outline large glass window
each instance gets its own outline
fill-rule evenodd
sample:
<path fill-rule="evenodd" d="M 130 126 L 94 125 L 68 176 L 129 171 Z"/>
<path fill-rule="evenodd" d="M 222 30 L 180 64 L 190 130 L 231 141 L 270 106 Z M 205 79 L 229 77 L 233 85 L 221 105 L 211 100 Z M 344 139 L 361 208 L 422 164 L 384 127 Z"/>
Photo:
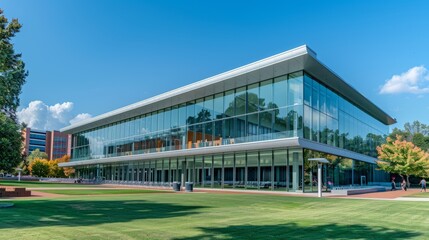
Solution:
<path fill-rule="evenodd" d="M 223 111 L 224 113 L 223 106 L 224 105 L 223 100 L 224 100 L 223 93 L 218 93 L 220 94 L 216 94 L 214 99 L 213 102 L 214 103 L 213 108 L 213 115 L 212 119 L 222 119 L 223 117 Z"/>
<path fill-rule="evenodd" d="M 217 93 L 162 109 L 101 127 L 73 134 L 72 153 L 72 159 L 83 159 L 119 156 L 185 149 L 189 148 L 206 147 L 302 136 L 310 140 L 347 149 L 372 156 L 376 156 L 376 146 L 382 143 L 387 132 L 388 128 L 352 104 L 343 97 L 325 86 L 309 75 L 301 71 L 286 75 Z"/>
<path fill-rule="evenodd" d="M 225 115 L 225 117 L 230 117 L 235 115 L 235 107 L 234 94 L 234 90 L 230 90 L 225 92 L 224 101 L 224 109 L 223 111 Z"/>
<path fill-rule="evenodd" d="M 289 92 L 288 94 L 287 81 L 287 76 L 283 76 L 274 79 L 273 92 L 273 108 L 278 108 L 282 107 L 287 106 L 287 99 Z"/>
<path fill-rule="evenodd" d="M 246 188 L 259 188 L 259 180 L 258 176 L 259 168 L 259 157 L 258 152 L 252 152 L 247 154 L 247 175 Z"/>
<path fill-rule="evenodd" d="M 288 84 L 288 105 L 299 105 L 303 104 L 303 73 L 301 72 L 298 72 L 290 74 L 287 82 Z"/>
<path fill-rule="evenodd" d="M 234 101 L 235 103 L 235 115 L 241 115 L 246 113 L 246 87 L 242 87 L 236 89 Z"/>
<path fill-rule="evenodd" d="M 272 184 L 273 178 L 272 151 L 264 151 L 260 153 L 259 157 L 260 161 L 260 178 L 259 176 L 260 182 L 260 187 L 266 189 L 272 189 L 273 185 Z"/>
<path fill-rule="evenodd" d="M 258 112 L 259 110 L 260 103 L 259 94 L 259 84 L 257 83 L 248 86 L 247 95 L 247 113 L 249 113 Z"/>
<path fill-rule="evenodd" d="M 271 79 L 269 80 L 267 80 L 260 83 L 259 103 L 260 106 L 259 107 L 261 111 L 267 109 L 275 108 L 274 104 L 273 103 L 273 80 Z"/>
<path fill-rule="evenodd" d="M 225 154 L 224 157 L 224 188 L 232 188 L 234 185 L 234 175 L 235 177 L 234 170 L 234 154 Z"/>
<path fill-rule="evenodd" d="M 237 188 L 243 188 L 245 187 L 246 177 L 246 154 L 244 153 L 237 153 L 239 154 L 235 154 L 235 178 L 234 187 Z"/>
<path fill-rule="evenodd" d="M 304 75 L 304 137 L 308 139 L 330 145 L 335 146 L 371 156 L 376 157 L 376 149 L 377 144 L 372 144 L 376 142 L 381 145 L 388 131 L 388 127 L 373 118 L 348 101 L 343 97 L 333 92 L 308 74 Z"/>

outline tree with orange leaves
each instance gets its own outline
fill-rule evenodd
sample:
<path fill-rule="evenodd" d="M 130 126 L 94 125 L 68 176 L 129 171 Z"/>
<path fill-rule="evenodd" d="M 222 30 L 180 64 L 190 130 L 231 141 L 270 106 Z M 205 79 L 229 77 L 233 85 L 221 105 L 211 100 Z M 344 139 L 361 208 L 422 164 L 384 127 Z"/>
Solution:
<path fill-rule="evenodd" d="M 416 146 L 411 142 L 404 140 L 402 136 L 396 134 L 396 141 L 389 137 L 386 139 L 386 143 L 381 145 L 377 147 L 378 157 L 377 165 L 380 169 L 390 173 L 396 174 L 400 175 L 404 180 L 404 176 L 406 176 L 407 185 L 409 182 L 409 176 L 413 175 L 420 177 L 428 177 L 429 173 L 429 153 L 425 152 L 420 148 Z"/>
<path fill-rule="evenodd" d="M 75 169 L 70 167 L 64 167 L 62 168 L 65 176 L 68 177 L 74 174 L 75 173 Z M 63 156 L 63 157 L 56 159 L 55 159 L 57 163 L 62 163 L 69 162 L 70 160 L 70 156 L 66 155 Z"/>

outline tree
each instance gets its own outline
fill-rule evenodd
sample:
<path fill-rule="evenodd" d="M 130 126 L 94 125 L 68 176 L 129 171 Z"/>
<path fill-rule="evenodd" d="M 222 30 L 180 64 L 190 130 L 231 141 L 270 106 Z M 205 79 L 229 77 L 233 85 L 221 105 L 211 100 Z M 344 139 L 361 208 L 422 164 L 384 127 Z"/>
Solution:
<path fill-rule="evenodd" d="M 0 8 L 0 170 L 6 171 L 10 171 L 17 166 L 22 159 L 22 138 L 19 130 L 21 129 L 17 123 L 16 114 L 17 107 L 19 106 L 19 95 L 28 73 L 25 69 L 25 65 L 21 58 L 21 54 L 16 54 L 11 40 L 20 29 L 21 25 L 16 18 L 9 23 L 8 19 L 3 14 L 3 12 Z"/>
<path fill-rule="evenodd" d="M 425 136 L 421 133 L 415 133 L 413 136 L 412 140 L 413 144 L 425 150 L 429 150 L 429 136 Z"/>
<path fill-rule="evenodd" d="M 25 82 L 25 79 L 29 73 L 25 70 L 25 65 L 21 58 L 21 54 L 16 54 L 11 39 L 20 31 L 21 25 L 16 18 L 9 23 L 8 19 L 3 14 L 3 12 L 0 8 L 0 81 L 0 92 L 2 93 L 0 96 L 0 105 L 1 111 L 14 120 L 16 120 L 16 110 L 19 105 L 19 96 L 22 86 Z"/>
<path fill-rule="evenodd" d="M 62 169 L 65 177 L 68 177 L 74 174 L 75 173 L 75 169 L 71 167 L 63 167 Z M 69 162 L 70 160 L 70 156 L 66 155 L 63 156 L 63 157 L 56 159 L 54 159 L 58 162 L 56 163 L 62 163 Z"/>
<path fill-rule="evenodd" d="M 47 154 L 45 152 L 41 152 L 38 148 L 34 150 L 33 150 L 27 158 L 27 161 L 31 162 L 30 163 L 36 159 L 47 159 L 49 158 Z"/>
<path fill-rule="evenodd" d="M 21 147 L 22 143 L 22 139 L 19 126 L 10 118 L 5 115 L 4 113 L 0 112 L 0 170 L 7 171 L 5 172 L 10 172 L 21 162 L 22 158 L 22 149 Z"/>
<path fill-rule="evenodd" d="M 424 150 L 429 151 L 429 125 L 423 124 L 418 121 L 414 121 L 415 122 L 411 123 L 408 122 L 404 124 L 404 130 L 403 130 L 396 128 L 393 129 L 392 133 L 389 134 L 389 138 L 396 139 L 397 134 L 398 135 L 402 136 L 405 140 L 413 142 L 415 146 L 416 145 Z"/>
<path fill-rule="evenodd" d="M 50 177 L 63 178 L 69 176 L 74 173 L 74 169 L 72 168 L 62 168 L 58 166 L 58 163 L 67 162 L 68 162 L 70 158 L 68 155 L 64 155 L 63 157 L 52 160 L 49 160 L 41 158 L 34 158 L 30 164 L 29 169 L 31 173 L 31 175 L 41 177 Z"/>
<path fill-rule="evenodd" d="M 26 156 L 23 156 L 23 160 L 21 166 L 20 166 L 23 170 L 23 174 L 25 175 L 30 174 L 29 167 L 30 164 L 36 159 L 48 159 L 48 155 L 44 152 L 42 152 L 38 149 L 36 149 L 32 151 L 29 156 L 25 157 Z"/>
<path fill-rule="evenodd" d="M 387 136 L 386 143 L 382 145 L 377 147 L 378 157 L 377 165 L 381 169 L 387 172 L 400 175 L 404 179 L 405 175 L 407 183 L 409 183 L 409 176 L 414 175 L 420 177 L 427 177 L 429 173 L 429 154 L 425 152 L 411 142 L 403 140 L 403 136 L 397 135 L 395 140 L 394 140 Z"/>
<path fill-rule="evenodd" d="M 30 164 L 29 168 L 31 175 L 39 177 L 46 177 L 49 175 L 50 171 L 50 166 L 48 160 L 44 159 L 36 159 Z"/>
<path fill-rule="evenodd" d="M 49 172 L 48 176 L 51 177 L 61 178 L 65 177 L 64 170 L 58 166 L 58 161 L 56 160 L 52 160 L 48 161 L 49 168 Z"/>

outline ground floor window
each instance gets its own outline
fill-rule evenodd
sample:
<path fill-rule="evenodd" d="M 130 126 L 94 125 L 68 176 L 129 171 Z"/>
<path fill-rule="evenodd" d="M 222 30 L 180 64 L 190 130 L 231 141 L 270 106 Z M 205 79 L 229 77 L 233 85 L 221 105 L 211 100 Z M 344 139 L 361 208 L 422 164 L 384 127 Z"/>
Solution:
<path fill-rule="evenodd" d="M 385 172 L 377 170 L 375 164 L 342 157 L 317 151 L 306 149 L 304 149 L 304 192 L 317 192 L 317 163 L 313 161 L 308 161 L 309 158 L 326 158 L 330 163 L 322 165 L 322 185 L 324 189 L 329 191 L 334 187 L 355 187 L 359 186 L 362 187 L 370 185 L 377 185 L 382 182 L 389 182 L 389 175 Z"/>
<path fill-rule="evenodd" d="M 127 184 L 137 184 L 153 186 L 171 186 L 173 182 L 193 182 L 196 187 L 264 190 L 287 191 L 297 191 L 312 192 L 317 190 L 317 164 L 307 160 L 309 158 L 322 157 L 328 159 L 329 163 L 322 166 L 322 184 L 325 190 L 329 190 L 336 186 L 346 186 L 367 185 L 372 183 L 389 181 L 388 174 L 377 170 L 374 164 L 359 161 L 312 150 L 299 148 L 275 149 L 255 151 L 247 151 L 231 153 L 145 160 L 110 164 L 102 164 L 85 166 L 76 168 L 77 177 L 94 181 L 100 181 L 108 183 Z"/>

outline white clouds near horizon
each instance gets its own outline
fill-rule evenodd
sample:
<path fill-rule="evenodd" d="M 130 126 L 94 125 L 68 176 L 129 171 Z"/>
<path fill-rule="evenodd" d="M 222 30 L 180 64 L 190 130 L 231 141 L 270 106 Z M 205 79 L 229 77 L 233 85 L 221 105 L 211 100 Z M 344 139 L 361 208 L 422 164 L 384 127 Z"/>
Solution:
<path fill-rule="evenodd" d="M 58 103 L 54 105 L 50 106 L 39 100 L 36 100 L 29 103 L 28 107 L 25 107 L 18 111 L 17 114 L 19 121 L 27 124 L 31 128 L 42 130 L 58 130 L 63 127 L 80 121 L 91 117 L 91 115 L 86 113 L 82 113 L 75 116 L 71 112 L 73 108 L 74 104 L 71 102 Z"/>
<path fill-rule="evenodd" d="M 399 75 L 394 75 L 388 80 L 386 82 L 381 88 L 379 94 L 385 94 L 405 93 L 420 94 L 429 93 L 429 71 L 423 66 L 416 66 L 404 72 Z"/>

